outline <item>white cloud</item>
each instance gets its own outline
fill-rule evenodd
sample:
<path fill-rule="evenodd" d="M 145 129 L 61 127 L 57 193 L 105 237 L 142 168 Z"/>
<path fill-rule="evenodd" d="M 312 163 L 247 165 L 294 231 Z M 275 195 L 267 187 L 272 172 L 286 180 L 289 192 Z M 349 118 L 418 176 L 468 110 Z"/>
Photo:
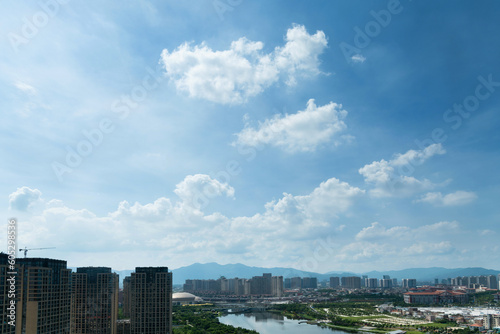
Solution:
<path fill-rule="evenodd" d="M 205 174 L 198 174 L 194 175 L 187 175 L 183 181 L 176 185 L 176 189 L 174 191 L 184 202 L 196 208 L 201 208 L 207 204 L 211 198 L 220 196 L 225 194 L 228 197 L 234 197 L 234 189 L 226 183 L 222 183 L 215 179 L 213 179 L 209 176 Z"/>
<path fill-rule="evenodd" d="M 304 26 L 297 25 L 287 31 L 285 39 L 286 43 L 283 47 L 276 47 L 271 54 L 263 54 L 262 50 L 265 45 L 261 42 L 253 42 L 244 37 L 232 42 L 228 50 L 214 51 L 204 43 L 193 46 L 188 43 L 183 44 L 173 51 L 163 50 L 160 61 L 166 70 L 166 74 L 174 83 L 177 90 L 188 93 L 190 97 L 200 98 L 223 104 L 239 104 L 244 102 L 249 98 L 257 95 L 282 77 L 289 86 L 295 84 L 298 77 L 320 74 L 318 57 L 327 46 L 326 36 L 322 31 L 318 31 L 313 35 L 308 34 Z"/>
<path fill-rule="evenodd" d="M 206 176 L 198 174 L 188 176 L 178 184 L 175 191 L 180 198 L 176 201 L 162 197 L 147 204 L 121 202 L 116 210 L 101 216 L 85 209 L 71 209 L 59 200 L 50 200 L 20 226 L 19 242 L 36 247 L 54 247 L 71 260 L 85 253 L 100 254 L 88 259 L 89 263 L 78 263 L 78 265 L 104 265 L 112 258 L 117 267 L 126 266 L 135 253 L 144 254 L 144 265 L 157 264 L 161 261 L 160 254 L 169 254 L 184 263 L 194 262 L 193 258 L 200 262 L 207 262 L 217 258 L 218 262 L 234 261 L 234 254 L 238 254 L 239 259 L 259 262 L 264 261 L 275 263 L 280 260 L 289 261 L 291 256 L 302 257 L 312 246 L 312 240 L 341 232 L 345 225 L 338 223 L 339 217 L 350 209 L 354 202 L 365 191 L 333 178 L 325 181 L 309 193 L 304 195 L 284 194 L 279 200 L 268 202 L 259 214 L 231 218 L 218 213 L 207 214 L 191 206 L 191 196 L 206 185 L 213 186 L 218 195 L 232 196 L 234 189 Z M 114 256 L 121 253 L 120 260 Z M 156 255 L 146 257 L 151 252 Z M 66 254 L 70 250 L 75 254 Z"/>
<path fill-rule="evenodd" d="M 403 166 L 411 164 L 417 166 L 423 163 L 431 157 L 435 155 L 441 155 L 446 153 L 441 144 L 432 144 L 421 150 L 418 151 L 414 150 L 410 150 L 403 154 L 397 154 L 391 162 L 394 166 Z"/>
<path fill-rule="evenodd" d="M 35 95 L 37 94 L 37 90 L 32 86 L 26 83 L 22 82 L 18 82 L 14 83 L 14 86 L 23 92 L 28 94 L 31 95 Z"/>
<path fill-rule="evenodd" d="M 457 233 L 460 229 L 459 223 L 455 221 L 447 222 L 449 221 L 444 221 L 428 225 L 425 225 L 415 229 L 413 232 L 415 234 L 421 235 L 427 238 L 431 235 L 434 236 L 445 234 Z"/>
<path fill-rule="evenodd" d="M 456 191 L 456 192 L 448 194 L 443 196 L 441 192 L 430 192 L 421 197 L 421 198 L 415 202 L 422 202 L 431 204 L 435 206 L 455 206 L 468 204 L 472 202 L 477 199 L 477 195 L 473 192 L 460 191 Z"/>
<path fill-rule="evenodd" d="M 335 145 L 339 145 L 343 139 L 337 135 L 345 130 L 346 126 L 343 120 L 347 116 L 347 111 L 343 110 L 341 105 L 331 102 L 329 104 L 319 107 L 315 104 L 314 99 L 310 99 L 305 110 L 299 111 L 295 114 L 287 114 L 283 115 L 277 114 L 272 118 L 260 123 L 257 129 L 247 126 L 241 132 L 236 134 L 237 140 L 232 144 L 236 145 L 256 147 L 265 144 L 281 148 L 289 152 L 306 151 L 314 151 L 320 145 L 329 143 L 336 137 Z"/>
<path fill-rule="evenodd" d="M 433 243 L 423 241 L 421 242 L 415 243 L 403 249 L 400 253 L 412 256 L 419 256 L 427 254 L 436 255 L 444 254 L 448 254 L 453 251 L 454 251 L 454 247 L 452 245 L 450 241 L 445 241 Z"/>
<path fill-rule="evenodd" d="M 362 55 L 360 54 L 356 54 L 352 56 L 351 59 L 354 63 L 361 63 L 365 62 L 366 58 Z"/>
<path fill-rule="evenodd" d="M 485 230 L 481 230 L 477 232 L 482 236 L 485 236 L 492 235 L 496 234 L 496 232 L 492 230 L 486 229 Z"/>
<path fill-rule="evenodd" d="M 459 252 L 464 248 L 460 246 L 464 239 L 468 240 L 467 234 L 462 231 L 458 222 L 450 222 L 445 221 L 416 227 L 403 226 L 399 225 L 388 228 L 377 222 L 373 222 L 370 226 L 362 228 L 356 235 L 353 241 L 347 240 L 346 245 L 340 245 L 336 251 L 334 261 L 343 266 L 361 266 L 368 263 L 373 267 L 386 267 L 389 262 L 392 268 L 415 266 L 420 266 L 424 255 L 428 261 L 437 261 L 441 264 L 445 264 L 456 257 Z"/>
<path fill-rule="evenodd" d="M 375 161 L 359 169 L 359 173 L 364 176 L 365 182 L 373 184 L 374 188 L 369 191 L 374 197 L 382 197 L 396 195 L 408 196 L 421 191 L 428 190 L 436 186 L 432 182 L 426 179 L 420 180 L 411 176 L 417 167 L 433 156 L 445 154 L 446 151 L 443 149 L 441 144 L 433 144 L 420 151 L 410 150 L 403 154 L 399 154 L 395 155 L 394 159 L 387 161 L 383 159 L 379 161 Z"/>
<path fill-rule="evenodd" d="M 397 226 L 387 229 L 377 222 L 373 222 L 370 227 L 363 228 L 355 237 L 356 240 L 373 240 L 389 238 L 400 238 L 404 236 L 407 236 L 410 229 L 404 226 Z"/>
<path fill-rule="evenodd" d="M 14 192 L 9 195 L 9 207 L 16 210 L 21 211 L 27 211 L 31 207 L 37 202 L 40 201 L 41 196 L 41 192 L 37 189 L 32 189 L 28 187 L 24 186 L 19 188 Z"/>

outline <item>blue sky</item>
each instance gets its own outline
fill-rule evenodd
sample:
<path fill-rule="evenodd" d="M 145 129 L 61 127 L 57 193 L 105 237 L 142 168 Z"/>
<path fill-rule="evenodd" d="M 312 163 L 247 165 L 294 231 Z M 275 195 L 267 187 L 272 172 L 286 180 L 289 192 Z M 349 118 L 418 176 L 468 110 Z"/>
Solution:
<path fill-rule="evenodd" d="M 4 199 L 0 209 L 4 217 L 19 219 L 18 246 L 56 248 L 29 254 L 66 259 L 70 266 L 104 265 L 120 270 L 142 265 L 165 265 L 175 268 L 197 262 L 241 263 L 258 266 L 288 266 L 316 272 L 347 270 L 356 272 L 438 266 L 453 267 L 480 266 L 499 270 L 498 232 L 500 187 L 499 166 L 500 40 L 497 1 L 460 2 L 376 1 L 289 1 L 201 0 L 182 4 L 176 1 L 103 3 L 92 1 L 43 0 L 36 3 L 8 3 L 0 15 L 0 102 L 2 117 L 0 137 L 0 190 Z"/>

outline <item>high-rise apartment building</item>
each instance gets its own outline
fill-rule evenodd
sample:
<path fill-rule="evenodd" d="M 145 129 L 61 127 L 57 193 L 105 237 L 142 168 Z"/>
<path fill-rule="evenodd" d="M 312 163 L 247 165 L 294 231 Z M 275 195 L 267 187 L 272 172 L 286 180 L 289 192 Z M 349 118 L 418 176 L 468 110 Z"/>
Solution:
<path fill-rule="evenodd" d="M 125 318 L 130 318 L 130 297 L 131 299 L 130 292 L 130 288 L 131 276 L 126 276 L 123 281 L 123 313 Z"/>
<path fill-rule="evenodd" d="M 397 287 L 398 286 L 397 279 L 398 278 L 393 278 L 391 279 L 392 281 L 392 287 Z"/>
<path fill-rule="evenodd" d="M 62 334 L 70 332 L 70 308 L 71 304 L 70 285 L 70 276 L 71 270 L 67 268 L 67 261 L 44 258 L 19 258 L 15 260 L 21 266 L 22 286 L 22 290 L 21 294 L 22 298 L 20 308 L 17 315 L 21 321 L 16 327 L 16 334 L 36 334 L 40 333 L 49 334 Z"/>
<path fill-rule="evenodd" d="M 282 297 L 283 295 L 284 288 L 283 287 L 283 276 L 274 276 L 271 278 L 272 294 L 273 296 L 278 297 Z"/>
<path fill-rule="evenodd" d="M 498 289 L 498 284 L 497 277 L 494 275 L 491 275 L 487 276 L 487 287 L 490 289 Z"/>
<path fill-rule="evenodd" d="M 390 279 L 383 278 L 385 279 L 381 279 L 380 282 L 379 287 L 383 289 L 388 289 L 393 287 L 393 280 L 389 278 Z"/>
<path fill-rule="evenodd" d="M 369 288 L 377 288 L 378 286 L 378 279 L 376 278 L 367 278 L 365 282 L 366 282 L 366 287 Z"/>
<path fill-rule="evenodd" d="M 416 288 L 417 286 L 416 279 L 402 279 L 402 287 L 405 288 L 409 289 L 412 288 Z"/>
<path fill-rule="evenodd" d="M 137 267 L 131 275 L 131 282 L 130 286 L 131 294 L 131 334 L 163 334 L 172 333 L 172 273 L 168 271 L 168 267 Z"/>
<path fill-rule="evenodd" d="M 338 277 L 330 277 L 330 288 L 336 288 L 340 286 L 340 278 Z"/>
<path fill-rule="evenodd" d="M 361 287 L 361 278 L 356 276 L 353 276 L 349 277 L 342 277 L 341 280 L 341 284 L 343 288 L 350 289 L 360 289 Z"/>
<path fill-rule="evenodd" d="M 361 287 L 367 287 L 367 285 L 368 275 L 362 275 L 361 280 Z"/>
<path fill-rule="evenodd" d="M 303 277 L 302 280 L 302 288 L 307 289 L 316 289 L 317 287 L 317 278 L 315 277 Z"/>
<path fill-rule="evenodd" d="M 300 277 L 292 277 L 290 280 L 290 284 L 291 284 L 290 288 L 293 289 L 300 289 L 302 286 L 302 278 Z"/>
<path fill-rule="evenodd" d="M 77 272 L 71 274 L 71 334 L 117 334 L 118 299 L 119 279 L 117 274 L 111 272 L 111 268 L 105 267 L 84 267 L 82 268 L 77 268 Z"/>

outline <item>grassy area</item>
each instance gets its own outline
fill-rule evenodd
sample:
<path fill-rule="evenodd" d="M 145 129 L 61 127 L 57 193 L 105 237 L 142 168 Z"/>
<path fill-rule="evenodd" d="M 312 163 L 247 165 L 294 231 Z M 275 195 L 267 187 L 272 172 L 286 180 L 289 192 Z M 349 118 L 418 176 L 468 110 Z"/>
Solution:
<path fill-rule="evenodd" d="M 423 325 L 425 327 L 438 328 L 455 327 L 458 325 L 455 323 L 450 322 L 448 323 L 431 323 Z"/>
<path fill-rule="evenodd" d="M 375 319 L 388 318 L 387 316 L 380 314 L 382 315 L 359 316 L 353 317 L 348 316 L 342 317 L 346 319 L 347 319 L 351 321 L 360 321 L 370 319 Z"/>
<path fill-rule="evenodd" d="M 343 326 L 328 324 L 329 323 L 325 323 L 321 325 L 323 325 L 330 328 L 335 329 L 336 329 L 349 332 L 357 333 L 358 331 L 358 329 L 356 328 Z M 386 332 L 381 332 L 384 333 Z"/>

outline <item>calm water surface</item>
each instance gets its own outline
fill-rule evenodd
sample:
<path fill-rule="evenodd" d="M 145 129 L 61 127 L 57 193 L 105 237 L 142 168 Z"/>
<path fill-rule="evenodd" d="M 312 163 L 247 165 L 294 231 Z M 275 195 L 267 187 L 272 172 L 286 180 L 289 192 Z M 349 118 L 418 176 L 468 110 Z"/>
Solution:
<path fill-rule="evenodd" d="M 332 334 L 336 333 L 341 334 L 346 334 L 346 332 L 338 331 L 304 323 L 299 324 L 299 320 L 295 320 L 289 319 L 278 314 L 264 312 L 262 313 L 234 314 L 225 315 L 218 319 L 221 323 L 230 325 L 236 327 L 241 327 L 246 329 L 255 330 L 261 334 L 287 333 L 288 334 Z"/>

